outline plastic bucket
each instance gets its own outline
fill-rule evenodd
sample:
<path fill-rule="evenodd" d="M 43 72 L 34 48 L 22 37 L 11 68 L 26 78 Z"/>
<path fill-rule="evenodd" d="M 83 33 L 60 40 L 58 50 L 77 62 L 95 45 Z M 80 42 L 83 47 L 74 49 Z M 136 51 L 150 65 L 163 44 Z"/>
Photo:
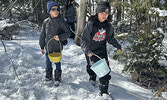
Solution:
<path fill-rule="evenodd" d="M 98 77 L 102 77 L 109 73 L 110 71 L 110 70 L 107 64 L 105 59 L 101 59 L 100 57 L 100 60 L 93 64 L 92 65 L 90 68 L 95 72 Z M 93 54 L 96 56 L 98 55 Z M 98 56 L 98 58 L 99 58 L 99 57 Z"/>
<path fill-rule="evenodd" d="M 47 49 L 49 60 L 54 63 L 60 62 L 62 57 L 61 51 L 62 49 L 61 48 L 61 44 L 59 40 L 60 48 L 60 52 L 54 52 L 49 54 L 48 45 L 51 40 L 55 38 L 51 38 L 48 42 L 47 45 Z"/>

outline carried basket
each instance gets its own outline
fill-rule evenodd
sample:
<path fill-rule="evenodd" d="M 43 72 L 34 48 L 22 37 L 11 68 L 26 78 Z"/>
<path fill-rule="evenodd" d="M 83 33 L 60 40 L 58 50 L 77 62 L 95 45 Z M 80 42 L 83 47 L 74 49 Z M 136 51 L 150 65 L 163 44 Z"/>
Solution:
<path fill-rule="evenodd" d="M 107 63 L 106 64 L 106 60 L 103 58 L 102 60 L 98 55 L 94 54 L 92 54 L 100 59 L 100 60 L 93 64 L 92 63 L 91 59 L 90 58 L 89 56 L 89 60 L 91 65 L 90 69 L 92 69 L 96 74 L 99 78 L 100 78 L 106 75 L 110 72 L 110 70 Z"/>
<path fill-rule="evenodd" d="M 55 38 L 51 38 L 47 43 L 47 49 L 49 60 L 54 63 L 60 62 L 61 61 L 62 55 L 61 50 L 62 52 L 61 44 L 60 40 L 58 41 L 60 46 L 60 52 L 54 52 L 49 54 L 49 52 L 48 45 L 50 41 L 54 39 Z"/>

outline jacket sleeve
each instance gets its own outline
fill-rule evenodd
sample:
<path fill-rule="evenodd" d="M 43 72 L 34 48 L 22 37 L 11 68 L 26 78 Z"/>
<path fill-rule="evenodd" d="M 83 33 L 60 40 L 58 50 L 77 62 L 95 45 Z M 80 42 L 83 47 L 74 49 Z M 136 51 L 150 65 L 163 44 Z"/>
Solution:
<path fill-rule="evenodd" d="M 121 46 L 114 37 L 114 28 L 111 26 L 107 40 L 109 44 L 112 44 L 115 48 L 120 49 L 121 49 Z"/>
<path fill-rule="evenodd" d="M 64 41 L 68 39 L 70 37 L 71 33 L 71 32 L 68 26 L 62 18 L 61 23 L 61 34 L 59 35 L 60 41 Z"/>
<path fill-rule="evenodd" d="M 91 53 L 93 52 L 89 49 L 91 38 L 91 36 L 90 35 L 92 30 L 93 24 L 93 22 L 92 21 L 88 21 L 88 22 L 85 26 L 82 34 L 81 41 L 81 48 L 83 52 L 87 55 L 90 53 Z"/>
<path fill-rule="evenodd" d="M 39 40 L 39 44 L 42 50 L 43 48 L 44 50 L 45 45 L 46 31 L 46 21 L 45 19 L 42 25 L 40 36 Z"/>

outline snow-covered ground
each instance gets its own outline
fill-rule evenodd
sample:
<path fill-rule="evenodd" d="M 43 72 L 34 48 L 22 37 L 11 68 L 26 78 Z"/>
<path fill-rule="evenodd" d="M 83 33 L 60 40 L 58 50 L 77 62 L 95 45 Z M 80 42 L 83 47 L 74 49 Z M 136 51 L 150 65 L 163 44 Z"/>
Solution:
<path fill-rule="evenodd" d="M 89 77 L 86 71 L 86 62 L 85 57 L 79 46 L 75 45 L 71 39 L 68 39 L 68 45 L 64 46 L 62 62 L 62 84 L 58 87 L 54 87 L 53 84 L 54 81 L 50 82 L 44 82 L 45 70 L 45 56 L 41 54 L 39 45 L 38 44 L 39 34 L 40 34 L 36 28 L 28 27 L 31 25 L 28 23 L 20 23 L 21 28 L 18 35 L 14 37 L 14 40 L 10 41 L 4 41 L 7 49 L 6 54 L 2 45 L 0 42 L 0 96 L 0 100 L 102 100 L 98 95 L 98 88 L 91 85 L 88 81 Z M 128 75 L 122 75 L 121 72 L 123 68 L 123 65 L 117 61 L 110 59 L 110 66 L 112 70 L 111 74 L 112 78 L 110 81 L 109 90 L 114 100 L 149 100 L 153 94 L 151 90 L 141 87 L 136 84 L 131 82 Z M 20 80 L 18 80 L 15 74 L 13 67 L 15 67 L 17 73 Z M 163 96 L 167 99 L 167 93 L 163 93 Z M 53 66 L 54 70 L 55 68 L 54 64 Z M 13 60 L 13 65 L 12 63 Z"/>

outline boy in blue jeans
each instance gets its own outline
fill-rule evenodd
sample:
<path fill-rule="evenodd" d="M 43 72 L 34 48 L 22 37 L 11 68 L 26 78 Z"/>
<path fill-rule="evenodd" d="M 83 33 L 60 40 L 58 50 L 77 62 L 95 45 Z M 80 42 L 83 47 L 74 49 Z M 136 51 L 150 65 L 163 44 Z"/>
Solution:
<path fill-rule="evenodd" d="M 44 20 L 41 31 L 39 42 L 39 44 L 41 48 L 41 53 L 44 54 L 45 54 L 44 48 L 45 48 L 47 52 L 46 53 L 46 75 L 45 77 L 47 81 L 52 80 L 52 73 L 53 69 L 52 67 L 52 63 L 49 59 L 48 56 L 48 52 L 49 50 L 49 53 L 57 52 L 61 52 L 61 48 L 63 48 L 63 45 L 60 45 L 59 42 L 59 40 L 61 44 L 66 40 L 70 37 L 70 28 L 69 30 L 68 26 L 60 15 L 60 6 L 56 3 L 52 1 L 48 1 L 47 4 L 47 11 L 50 15 L 49 17 Z M 62 72 L 61 67 L 61 62 L 57 62 L 59 63 L 55 63 L 56 67 L 55 71 L 54 69 L 55 82 L 60 82 L 61 80 L 61 76 Z M 48 41 L 53 38 L 55 38 L 49 42 L 49 44 Z M 47 43 L 48 43 L 48 50 L 47 49 Z"/>

